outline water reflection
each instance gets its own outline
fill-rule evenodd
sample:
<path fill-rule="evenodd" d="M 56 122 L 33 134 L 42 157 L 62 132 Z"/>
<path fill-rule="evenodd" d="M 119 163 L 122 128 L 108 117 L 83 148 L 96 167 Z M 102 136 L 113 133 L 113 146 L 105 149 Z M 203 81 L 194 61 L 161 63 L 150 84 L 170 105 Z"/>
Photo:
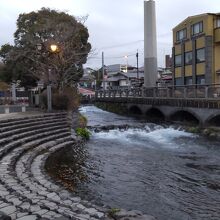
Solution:
<path fill-rule="evenodd" d="M 75 144 L 72 146 L 67 147 L 58 151 L 54 154 L 50 156 L 46 162 L 45 166 L 47 171 L 51 175 L 56 179 L 62 182 L 66 188 L 67 187 L 70 190 L 75 191 L 82 182 L 86 182 L 86 184 L 89 180 L 88 175 L 86 171 L 87 170 L 87 166 L 86 161 L 88 157 L 88 153 L 87 150 L 82 143 L 80 144 Z"/>

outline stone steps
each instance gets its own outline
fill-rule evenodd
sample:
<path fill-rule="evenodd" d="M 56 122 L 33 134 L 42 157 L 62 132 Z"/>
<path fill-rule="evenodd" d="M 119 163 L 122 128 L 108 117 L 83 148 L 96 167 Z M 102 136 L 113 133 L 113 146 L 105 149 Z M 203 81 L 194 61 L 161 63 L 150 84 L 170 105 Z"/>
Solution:
<path fill-rule="evenodd" d="M 105 219 L 105 215 L 102 208 L 96 207 L 88 202 L 82 200 L 65 189 L 60 185 L 55 183 L 45 172 L 44 167 L 45 162 L 49 155 L 59 149 L 68 146 L 77 144 L 71 137 L 70 129 L 67 125 L 66 113 L 60 113 L 58 114 L 47 114 L 4 120 L 0 120 L 0 211 L 11 217 L 12 220 L 19 219 L 19 220 L 52 219 L 60 218 L 65 219 L 87 220 Z"/>
<path fill-rule="evenodd" d="M 30 124 L 28 124 L 30 125 L 22 128 L 20 128 L 16 129 L 18 128 L 13 129 L 0 133 L 0 137 L 1 139 L 5 137 L 12 136 L 10 135 L 18 134 L 22 132 L 26 132 L 39 129 L 56 125 L 64 124 L 62 125 L 66 124 L 66 121 L 64 121 L 60 119 L 56 122 L 52 121 L 45 122 L 37 125 L 35 123 L 34 125 Z"/>
<path fill-rule="evenodd" d="M 60 128 L 64 128 L 65 124 L 66 123 L 60 122 L 62 123 L 58 122 L 60 123 L 51 123 L 47 124 L 54 127 L 47 128 L 51 130 L 51 132 L 45 132 L 43 133 L 39 130 L 37 130 L 38 132 L 36 135 L 36 131 L 35 129 L 35 134 L 24 137 L 24 138 L 12 140 L 12 141 L 4 145 L 0 148 L 0 159 L 11 150 L 18 146 L 18 145 L 28 143 L 28 142 L 33 143 L 34 141 L 34 140 L 38 139 L 38 142 L 40 142 L 42 137 L 44 137 L 50 135 L 50 133 L 53 133 L 54 128 L 56 127 Z M 39 128 L 45 128 L 45 126 L 36 126 Z M 66 128 L 67 130 L 67 127 Z"/>
<path fill-rule="evenodd" d="M 39 125 L 40 122 L 42 125 L 45 124 L 54 122 L 54 123 L 62 120 L 63 118 L 60 119 L 50 118 L 46 120 L 42 120 L 42 119 L 38 121 L 24 123 L 23 125 L 23 123 L 21 124 L 9 126 L 6 126 L 2 127 L 1 125 L 0 132 L 1 133 L 2 133 L 13 130 L 16 130 L 29 127 L 37 125 Z"/>
<path fill-rule="evenodd" d="M 6 119 L 2 119 L 0 120 L 1 126 L 8 125 L 16 125 L 14 124 L 24 123 L 28 121 L 35 121 L 41 119 L 45 119 L 53 117 L 56 118 L 62 117 L 66 117 L 66 113 L 64 112 L 62 113 L 54 113 L 40 114 L 29 116 L 13 118 Z"/>

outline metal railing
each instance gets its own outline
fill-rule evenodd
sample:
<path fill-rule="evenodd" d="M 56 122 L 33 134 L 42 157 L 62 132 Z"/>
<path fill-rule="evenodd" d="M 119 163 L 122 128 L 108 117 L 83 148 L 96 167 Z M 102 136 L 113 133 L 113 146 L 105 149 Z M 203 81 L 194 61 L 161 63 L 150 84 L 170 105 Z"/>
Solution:
<path fill-rule="evenodd" d="M 105 90 L 96 90 L 96 98 L 111 98 L 124 97 L 131 98 L 129 97 L 138 98 L 162 98 L 189 99 L 219 99 L 220 101 L 220 84 L 211 84 L 209 85 L 195 85 L 173 86 L 161 87 L 143 88 L 145 87 L 137 88 L 121 88 Z"/>

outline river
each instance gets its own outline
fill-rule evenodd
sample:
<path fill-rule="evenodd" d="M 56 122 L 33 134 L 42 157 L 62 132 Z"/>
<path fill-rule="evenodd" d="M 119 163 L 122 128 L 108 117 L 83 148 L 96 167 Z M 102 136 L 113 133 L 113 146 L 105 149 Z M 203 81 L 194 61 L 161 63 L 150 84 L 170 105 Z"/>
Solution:
<path fill-rule="evenodd" d="M 122 116 L 104 111 L 93 106 L 85 106 L 80 108 L 80 112 L 87 117 L 89 126 L 96 128 L 101 126 L 120 125 L 129 125 L 127 129 L 121 129 L 103 130 L 96 132 L 91 128 L 92 135 L 86 146 L 88 153 L 87 163 L 89 180 L 81 185 L 78 190 L 81 196 L 98 204 L 104 204 L 113 207 L 140 210 L 144 213 L 150 214 L 156 217 L 160 220 L 183 220 L 194 219 L 215 220 L 220 219 L 220 143 L 206 138 L 197 134 L 192 134 L 185 131 L 180 127 L 154 124 L 132 118 Z"/>

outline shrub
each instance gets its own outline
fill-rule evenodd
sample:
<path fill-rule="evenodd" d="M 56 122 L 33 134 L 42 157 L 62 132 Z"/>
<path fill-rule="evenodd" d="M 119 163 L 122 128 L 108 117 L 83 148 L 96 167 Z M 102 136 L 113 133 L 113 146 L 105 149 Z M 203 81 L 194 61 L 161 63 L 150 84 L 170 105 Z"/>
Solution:
<path fill-rule="evenodd" d="M 120 208 L 112 208 L 108 211 L 108 215 L 114 219 L 115 219 L 115 215 L 122 210 L 118 209 Z"/>
<path fill-rule="evenodd" d="M 187 130 L 188 132 L 193 133 L 199 133 L 200 131 L 199 127 L 189 127 Z"/>
<path fill-rule="evenodd" d="M 85 139 L 88 140 L 90 138 L 91 134 L 86 128 L 78 128 L 76 129 L 76 133 L 79 137 L 80 136 Z"/>
<path fill-rule="evenodd" d="M 62 94 L 66 96 L 68 99 L 67 110 L 69 110 L 73 111 L 77 109 L 78 109 L 78 108 L 80 104 L 80 99 L 79 95 L 77 91 L 77 88 L 70 87 L 66 87 L 62 90 Z"/>
<path fill-rule="evenodd" d="M 71 110 L 69 111 L 75 110 L 78 108 L 79 104 L 79 97 L 77 93 L 77 89 L 75 88 L 67 87 L 62 90 L 63 91 L 57 91 L 59 90 L 52 89 L 52 108 L 56 110 Z M 47 107 L 47 92 L 45 89 L 42 94 L 40 96 L 41 104 L 41 108 L 46 109 Z"/>
<path fill-rule="evenodd" d="M 69 100 L 67 96 L 63 94 L 60 94 L 56 93 L 52 95 L 52 105 L 53 109 L 58 110 L 65 110 L 67 109 Z"/>
<path fill-rule="evenodd" d="M 87 118 L 81 114 L 79 114 L 79 127 L 84 128 L 86 127 L 87 123 Z"/>

